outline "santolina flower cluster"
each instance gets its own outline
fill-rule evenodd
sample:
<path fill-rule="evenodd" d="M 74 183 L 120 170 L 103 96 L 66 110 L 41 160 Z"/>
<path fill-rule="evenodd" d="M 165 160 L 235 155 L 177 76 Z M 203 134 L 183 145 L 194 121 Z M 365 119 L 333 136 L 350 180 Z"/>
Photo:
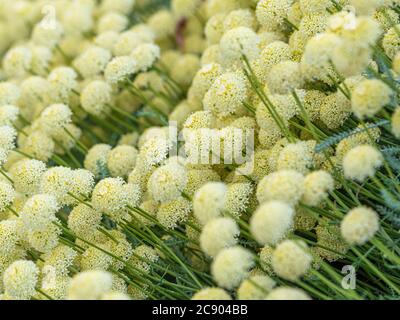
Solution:
<path fill-rule="evenodd" d="M 400 278 L 397 271 L 400 263 L 400 165 L 400 0 L 99 0 L 1 0 L 0 7 L 0 300 L 121 300 L 160 299 L 229 300 L 394 299 L 400 298 Z M 348 288 L 342 271 L 352 267 L 357 274 L 356 286 Z"/>

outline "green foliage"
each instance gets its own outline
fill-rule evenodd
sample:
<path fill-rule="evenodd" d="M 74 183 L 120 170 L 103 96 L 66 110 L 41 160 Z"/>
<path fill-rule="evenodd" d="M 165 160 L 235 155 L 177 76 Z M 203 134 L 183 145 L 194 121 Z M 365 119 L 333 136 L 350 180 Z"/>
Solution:
<path fill-rule="evenodd" d="M 315 147 L 315 151 L 319 153 L 320 153 L 333 146 L 337 144 L 343 140 L 356 134 L 368 131 L 370 129 L 383 126 L 390 124 L 391 123 L 387 120 L 380 120 L 375 123 L 366 125 L 365 128 L 357 128 L 336 133 L 327 138 L 321 142 Z"/>

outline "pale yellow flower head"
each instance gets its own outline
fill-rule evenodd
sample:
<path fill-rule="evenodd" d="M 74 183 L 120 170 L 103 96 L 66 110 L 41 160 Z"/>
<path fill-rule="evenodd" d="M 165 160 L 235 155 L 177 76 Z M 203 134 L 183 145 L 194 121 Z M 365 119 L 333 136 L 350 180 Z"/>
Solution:
<path fill-rule="evenodd" d="M 392 95 L 392 89 L 388 85 L 381 81 L 377 79 L 369 79 L 361 82 L 356 86 L 352 92 L 351 100 L 352 110 L 358 118 L 372 117 L 377 113 L 386 105 L 390 103 Z"/>
<path fill-rule="evenodd" d="M 273 200 L 281 201 L 289 204 L 290 205 L 295 205 L 301 198 L 303 194 L 304 190 L 303 184 L 304 178 L 302 174 L 296 171 L 288 170 L 281 170 L 273 173 L 263 178 L 260 182 L 257 187 L 257 198 L 260 203 Z"/>
<path fill-rule="evenodd" d="M 220 217 L 222 218 L 217 218 L 210 221 L 203 227 L 200 237 L 200 246 L 205 253 L 210 256 L 214 257 L 223 249 L 236 245 L 237 241 L 240 231 L 236 223 L 233 219 L 225 217 Z"/>
<path fill-rule="evenodd" d="M 42 176 L 46 170 L 46 164 L 42 161 L 31 159 L 27 159 L 19 161 L 13 165 L 10 169 L 10 173 L 14 182 L 14 186 L 18 192 L 29 195 L 32 195 L 38 192 Z"/>
<path fill-rule="evenodd" d="M 26 300 L 31 298 L 36 292 L 35 288 L 38 281 L 39 270 L 38 269 L 34 262 L 26 260 L 19 260 L 11 264 L 5 271 L 3 277 L 3 281 L 6 294 L 17 300 Z"/>
<path fill-rule="evenodd" d="M 211 267 L 211 272 L 214 278 L 218 285 L 224 288 L 228 289 L 232 289 L 236 287 L 248 276 L 250 268 L 254 265 L 253 254 L 248 250 L 240 246 L 234 246 L 220 251 L 214 260 Z"/>
<path fill-rule="evenodd" d="M 0 212 L 6 210 L 9 205 L 11 205 L 14 200 L 15 196 L 15 191 L 12 185 L 6 182 L 0 181 Z"/>
<path fill-rule="evenodd" d="M 276 284 L 274 280 L 272 280 L 269 276 L 265 275 L 253 275 L 247 279 L 242 282 L 240 286 L 237 290 L 237 298 L 240 300 L 264 300 L 265 296 L 274 288 Z"/>
<path fill-rule="evenodd" d="M 343 165 L 344 173 L 345 177 L 362 182 L 369 177 L 373 177 L 377 169 L 382 166 L 383 162 L 383 157 L 381 153 L 375 147 L 368 145 L 360 145 L 350 150 L 346 155 L 343 160 Z"/>
<path fill-rule="evenodd" d="M 260 53 L 258 45 L 259 41 L 259 37 L 253 30 L 246 27 L 238 27 L 233 29 L 228 30 L 222 37 L 220 41 L 221 57 L 224 62 L 224 65 L 230 66 L 233 62 L 234 63 L 238 64 L 244 55 L 249 61 L 256 59 Z"/>
<path fill-rule="evenodd" d="M 278 245 L 274 251 L 272 257 L 272 266 L 277 275 L 283 278 L 288 280 L 295 281 L 305 274 L 310 269 L 312 260 L 312 256 L 308 251 L 307 245 L 303 242 L 298 242 L 291 240 L 285 240 Z"/>
<path fill-rule="evenodd" d="M 151 176 L 148 182 L 148 189 L 153 198 L 157 201 L 162 202 L 173 200 L 180 197 L 187 184 L 187 176 L 186 171 L 184 167 L 178 164 L 171 163 L 167 165 L 162 166 L 155 170 Z"/>
<path fill-rule="evenodd" d="M 82 272 L 73 277 L 70 284 L 68 291 L 68 300 L 95 300 L 110 290 L 112 285 L 112 279 L 111 275 L 107 272 L 103 271 L 92 270 L 90 271 Z"/>
<path fill-rule="evenodd" d="M 225 206 L 227 188 L 225 184 L 220 182 L 209 182 L 196 191 L 193 200 L 193 207 L 194 213 L 199 222 L 204 225 L 208 222 L 217 217 L 221 216 L 223 210 Z"/>
<path fill-rule="evenodd" d="M 346 214 L 341 223 L 341 233 L 343 237 L 349 244 L 354 245 L 363 245 L 373 237 L 378 230 L 380 225 L 379 221 L 379 217 L 377 213 L 373 210 L 369 208 L 365 207 L 358 207 L 351 210 Z"/>
<path fill-rule="evenodd" d="M 193 295 L 192 300 L 232 300 L 232 299 L 226 291 L 220 288 L 215 287 L 215 288 L 210 287 L 208 288 L 204 288 L 197 292 Z"/>
<path fill-rule="evenodd" d="M 285 203 L 276 201 L 270 201 L 262 204 L 255 212 L 251 218 L 250 223 L 250 229 L 252 234 L 257 241 L 258 242 L 263 245 L 274 245 L 286 237 L 293 227 L 294 217 L 295 213 L 291 206 Z"/>

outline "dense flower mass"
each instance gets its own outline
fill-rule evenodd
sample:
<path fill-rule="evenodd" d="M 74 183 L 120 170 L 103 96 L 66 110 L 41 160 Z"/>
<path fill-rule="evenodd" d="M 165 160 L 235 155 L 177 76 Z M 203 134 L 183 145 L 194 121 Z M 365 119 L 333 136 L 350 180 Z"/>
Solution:
<path fill-rule="evenodd" d="M 396 299 L 400 298 L 400 235 L 400 140 L 400 1 L 393 0 L 0 0 L 0 300 L 125 300 L 160 299 L 229 300 Z M 356 287 L 348 289 L 340 286 L 340 275 L 350 266 L 356 269 Z"/>

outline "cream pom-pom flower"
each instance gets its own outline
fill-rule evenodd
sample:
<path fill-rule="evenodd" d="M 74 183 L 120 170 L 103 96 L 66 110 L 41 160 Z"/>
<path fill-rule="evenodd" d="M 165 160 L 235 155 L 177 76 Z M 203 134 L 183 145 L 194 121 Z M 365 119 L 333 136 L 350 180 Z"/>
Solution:
<path fill-rule="evenodd" d="M 398 25 L 394 26 L 387 31 L 382 40 L 382 46 L 389 58 L 394 58 L 399 50 L 400 46 L 400 40 L 396 30 L 400 27 L 400 24 L 396 24 Z"/>
<path fill-rule="evenodd" d="M 204 288 L 197 292 L 193 295 L 192 300 L 232 300 L 232 299 L 228 293 L 223 289 L 216 287 L 211 287 L 207 288 Z"/>
<path fill-rule="evenodd" d="M 293 281 L 297 280 L 302 276 L 307 273 L 311 266 L 312 258 L 311 254 L 308 253 L 308 249 L 306 244 L 302 242 L 298 242 L 291 240 L 283 240 L 275 249 L 272 255 L 272 266 L 275 273 L 279 276 L 285 279 Z"/>
<path fill-rule="evenodd" d="M 73 170 L 67 199 L 65 201 L 66 204 L 75 205 L 89 198 L 92 191 L 95 183 L 94 179 L 94 175 L 88 170 L 84 169 L 77 169 Z"/>
<path fill-rule="evenodd" d="M 118 32 L 124 31 L 129 23 L 128 18 L 124 15 L 113 11 L 105 13 L 98 19 L 96 27 L 97 27 L 98 36 L 95 40 L 95 44 L 106 49 L 111 50 L 118 38 Z M 115 39 L 114 44 L 112 40 L 112 39 Z M 109 43 L 110 39 L 112 44 Z"/>
<path fill-rule="evenodd" d="M 347 259 L 358 245 L 362 254 L 376 244 L 384 253 L 385 237 L 381 237 L 381 223 L 392 239 L 397 232 L 395 219 L 378 205 L 395 209 L 382 188 L 389 188 L 391 178 L 396 178 L 396 145 L 400 137 L 400 112 L 396 90 L 400 77 L 400 0 L 171 0 L 168 7 L 150 0 L 60 0 L 42 9 L 43 0 L 0 0 L 0 300 L 65 300 L 69 299 L 116 300 L 169 298 L 201 300 L 305 300 L 322 297 L 335 298 L 384 296 L 392 292 L 366 280 L 352 292 L 327 290 L 330 285 L 313 290 L 305 285 L 321 274 L 314 271 Z M 384 275 L 393 271 L 374 254 L 367 257 Z M 178 281 L 175 276 L 188 269 L 196 276 Z M 355 205 L 347 195 L 352 189 L 361 202 Z M 242 163 L 243 158 L 251 159 L 253 170 Z M 43 20 L 39 15 L 41 9 L 49 10 Z M 396 262 L 390 251 L 384 259 Z M 366 266 L 364 259 L 359 264 L 361 272 Z M 54 8 L 58 18 L 51 20 Z"/>
<path fill-rule="evenodd" d="M 180 86 L 184 88 L 188 88 L 192 82 L 193 78 L 200 67 L 200 60 L 198 56 L 194 54 L 185 54 L 179 59 L 175 62 L 171 70 L 171 76 Z"/>
<path fill-rule="evenodd" d="M 250 29 L 256 29 L 257 25 L 257 23 L 254 14 L 251 10 L 247 9 L 240 9 L 232 11 L 231 11 L 225 18 L 223 22 L 223 27 L 225 32 L 232 29 L 239 27 L 246 27 Z"/>
<path fill-rule="evenodd" d="M 136 268 L 143 271 L 147 273 L 150 272 L 151 268 L 152 268 L 152 264 L 156 263 L 160 258 L 160 257 L 156 250 L 153 248 L 147 245 L 141 245 L 134 248 L 133 253 L 129 260 L 129 264 L 130 264 Z"/>
<path fill-rule="evenodd" d="M 78 84 L 77 80 L 78 76 L 75 70 L 69 67 L 62 66 L 53 69 L 50 73 L 47 78 L 51 90 L 50 94 L 54 102 L 59 103 L 68 103 L 71 93 L 78 88 Z"/>
<path fill-rule="evenodd" d="M 150 16 L 147 22 L 148 25 L 152 30 L 154 32 L 157 39 L 162 39 L 173 34 L 175 30 L 176 24 L 176 18 L 171 11 L 164 9 L 165 10 L 160 10 L 156 12 Z"/>
<path fill-rule="evenodd" d="M 75 206 L 68 216 L 68 226 L 76 236 L 81 237 L 86 239 L 90 239 L 94 238 L 96 230 L 100 225 L 102 218 L 102 214 L 100 211 L 92 209 L 86 204 L 82 203 Z"/>
<path fill-rule="evenodd" d="M 333 5 L 331 1 L 329 0 L 300 0 L 299 2 L 299 6 L 304 15 L 305 14 L 310 13 L 315 14 L 319 12 L 324 12 L 328 9 Z"/>
<path fill-rule="evenodd" d="M 54 272 L 58 275 L 67 276 L 69 272 L 68 268 L 73 265 L 73 263 L 78 254 L 74 249 L 66 245 L 59 245 L 43 256 L 44 264 L 43 269 L 47 267 L 52 267 Z"/>
<path fill-rule="evenodd" d="M 137 69 L 144 72 L 151 68 L 154 64 L 160 57 L 160 49 L 157 45 L 149 43 L 143 43 L 145 44 L 141 44 L 135 48 L 131 54 L 131 55 L 135 60 L 137 64 Z"/>
<path fill-rule="evenodd" d="M 124 268 L 125 264 L 129 259 L 132 255 L 132 246 L 130 242 L 126 238 L 125 234 L 117 230 L 112 230 L 110 233 L 113 238 L 118 241 L 116 241 L 109 239 L 105 245 L 109 248 L 109 252 L 113 254 L 111 265 L 115 270 L 120 270 Z"/>
<path fill-rule="evenodd" d="M 3 70 L 8 77 L 23 78 L 31 67 L 32 59 L 32 53 L 30 49 L 22 46 L 18 46 L 10 49 L 5 55 L 2 62 L 3 66 Z"/>
<path fill-rule="evenodd" d="M 121 301 L 126 300 L 131 300 L 131 298 L 128 294 L 121 292 L 111 291 L 102 295 L 100 300 L 112 301 L 113 300 Z"/>
<path fill-rule="evenodd" d="M 268 293 L 275 287 L 276 283 L 273 279 L 266 275 L 253 275 L 247 279 L 242 282 L 240 286 L 237 290 L 237 298 L 240 300 L 263 300 Z"/>
<path fill-rule="evenodd" d="M 110 273 L 103 271 L 93 270 L 82 272 L 73 277 L 71 281 L 70 285 L 68 289 L 68 300 L 95 300 L 99 299 L 102 295 L 106 293 L 111 289 L 112 285 L 112 277 Z"/>
<path fill-rule="evenodd" d="M 9 151 L 15 148 L 15 141 L 17 136 L 17 132 L 14 128 L 14 127 L 7 125 L 3 125 L 5 126 L 0 126 L 0 146 L 5 150 Z"/>
<path fill-rule="evenodd" d="M 125 186 L 125 182 L 122 178 L 118 177 L 119 178 L 106 178 L 100 181 L 95 187 L 92 194 L 92 204 L 94 209 L 107 213 L 114 213 L 118 212 L 126 207 L 128 199 L 127 193 L 124 187 Z"/>
<path fill-rule="evenodd" d="M 135 3 L 135 0 L 104 0 L 106 1 L 102 1 L 100 8 L 101 11 L 105 12 L 114 11 L 119 12 L 122 14 L 129 14 L 134 7 Z"/>
<path fill-rule="evenodd" d="M 317 206 L 323 202 L 328 196 L 329 192 L 333 191 L 334 187 L 334 180 L 328 172 L 321 170 L 315 171 L 307 175 L 304 180 L 304 192 L 301 200 L 304 204 L 312 206 Z"/>
<path fill-rule="evenodd" d="M 351 210 L 346 214 L 341 223 L 341 233 L 343 237 L 349 244 L 356 245 L 363 245 L 373 237 L 378 230 L 380 225 L 379 221 L 379 217 L 377 213 L 373 210 L 369 208 L 365 207 L 358 207 Z"/>
<path fill-rule="evenodd" d="M 0 166 L 2 166 L 7 160 L 9 153 L 9 151 L 5 149 L 0 147 Z"/>
<path fill-rule="evenodd" d="M 221 56 L 227 64 L 240 62 L 243 55 L 250 61 L 251 61 L 257 58 L 260 52 L 258 47 L 259 39 L 258 35 L 251 29 L 246 27 L 238 27 L 227 31 L 222 37 L 220 41 Z"/>
<path fill-rule="evenodd" d="M 119 34 L 119 36 L 114 46 L 112 51 L 115 56 L 121 56 L 128 55 L 139 45 L 143 43 L 153 43 L 155 38 L 155 34 L 148 25 L 144 24 L 139 24 Z"/>
<path fill-rule="evenodd" d="M 277 170 L 295 170 L 303 174 L 307 174 L 315 165 L 315 150 L 314 152 L 315 143 L 308 141 L 301 141 L 289 144 L 283 148 L 279 155 L 277 162 Z"/>
<path fill-rule="evenodd" d="M 184 189 L 185 189 L 187 182 L 187 176 L 186 169 L 178 163 L 171 163 L 160 167 L 156 169 L 150 177 L 148 181 L 148 190 L 152 196 L 155 200 L 160 202 L 164 202 L 175 199 L 181 196 Z"/>
<path fill-rule="evenodd" d="M 12 263 L 5 271 L 3 275 L 3 280 L 5 292 L 14 299 L 19 300 L 23 300 L 30 299 L 36 292 L 36 286 L 38 281 L 39 271 L 38 267 L 36 266 L 34 262 L 26 260 L 19 260 Z"/>
<path fill-rule="evenodd" d="M 269 95 L 268 98 L 273 106 L 275 110 L 275 114 L 279 116 L 283 124 L 287 127 L 290 119 L 299 114 L 299 109 L 297 105 L 296 101 L 292 95 Z M 263 102 L 260 102 L 256 107 L 256 113 L 255 115 L 257 123 L 259 127 L 269 133 L 274 137 L 275 136 L 274 132 L 279 132 L 277 133 L 282 134 L 279 126 L 275 120 L 273 116 Z M 303 99 L 303 91 L 299 90 L 296 92 L 301 102 Z"/>
<path fill-rule="evenodd" d="M 214 125 L 215 119 L 211 111 L 209 110 L 200 110 L 202 111 L 197 111 L 191 114 L 186 120 L 183 125 L 184 130 L 185 129 L 193 129 L 212 128 Z"/>
<path fill-rule="evenodd" d="M 224 33 L 224 21 L 226 17 L 226 14 L 222 13 L 214 15 L 206 22 L 205 29 L 204 28 L 205 35 L 207 40 L 210 45 L 214 44 L 218 44 L 220 40 Z M 219 49 L 219 44 L 218 47 Z"/>
<path fill-rule="evenodd" d="M 38 23 L 34 26 L 31 38 L 33 43 L 47 47 L 51 49 L 55 47 L 60 41 L 64 34 L 64 28 L 62 24 L 58 21 L 54 21 L 54 28 L 46 28 L 46 24 Z"/>
<path fill-rule="evenodd" d="M 71 2 L 63 9 L 65 10 L 60 18 L 66 33 L 71 36 L 79 36 L 80 34 L 90 32 L 93 27 L 94 22 L 93 19 L 93 12 L 92 6 L 81 2 Z"/>
<path fill-rule="evenodd" d="M 34 131 L 28 135 L 24 141 L 21 147 L 21 151 L 33 157 L 38 160 L 46 162 L 54 155 L 55 144 L 51 137 L 50 137 L 42 131 Z"/>
<path fill-rule="evenodd" d="M 31 119 L 37 115 L 38 111 L 34 110 L 30 110 L 31 106 L 40 106 L 39 110 L 41 111 L 43 107 L 48 105 L 51 99 L 50 84 L 48 80 L 39 76 L 33 76 L 25 78 L 21 83 L 20 86 L 20 96 L 18 101 L 18 105 L 22 108 L 20 110 L 23 115 Z M 1 85 L 0 87 L 0 93 L 1 91 Z"/>
<path fill-rule="evenodd" d="M 361 145 L 355 147 L 349 151 L 345 156 L 343 160 L 343 168 L 345 177 L 351 179 L 356 180 L 362 182 L 369 177 L 373 177 L 377 169 L 382 166 L 383 162 L 383 157 L 379 150 L 372 146 L 368 145 Z"/>
<path fill-rule="evenodd" d="M 135 166 L 138 153 L 137 149 L 135 147 L 126 145 L 118 146 L 107 153 L 107 166 L 110 172 L 113 177 L 118 177 L 116 176 L 124 177 L 128 175 L 132 171 Z"/>
<path fill-rule="evenodd" d="M 63 104 L 56 104 L 49 106 L 43 110 L 40 116 L 39 120 L 40 126 L 45 133 L 52 135 L 60 131 L 72 121 L 71 116 L 72 118 L 72 111 L 67 105 Z"/>
<path fill-rule="evenodd" d="M 42 176 L 46 170 L 46 164 L 41 161 L 33 159 L 27 159 L 16 162 L 10 169 L 10 174 L 12 177 L 14 184 L 14 186 L 18 192 L 29 195 L 33 195 L 39 191 L 40 183 Z"/>
<path fill-rule="evenodd" d="M 20 217 L 25 229 L 35 231 L 39 231 L 44 229 L 51 223 L 56 220 L 56 213 L 60 208 L 59 204 L 54 196 L 49 194 L 36 194 L 27 200 L 20 213 Z"/>
<path fill-rule="evenodd" d="M 111 110 L 109 106 L 112 102 L 112 88 L 107 82 L 99 80 L 95 80 L 91 82 L 82 90 L 80 98 L 81 103 L 84 110 L 89 113 L 101 118 L 105 117 Z"/>
<path fill-rule="evenodd" d="M 32 248 L 38 251 L 43 253 L 47 253 L 54 249 L 59 243 L 59 237 L 63 231 L 56 224 L 48 223 L 41 228 L 41 230 L 34 231 L 30 230 L 27 235 L 27 241 Z M 58 224 L 61 221 L 56 220 Z"/>
<path fill-rule="evenodd" d="M 215 181 L 220 181 L 220 178 L 218 174 L 214 171 L 210 169 L 191 169 L 187 171 L 188 182 L 184 191 L 186 195 L 193 196 L 196 191 L 203 185 L 208 182 Z"/>
<path fill-rule="evenodd" d="M 193 200 L 193 206 L 194 214 L 201 224 L 205 225 L 208 222 L 215 218 L 220 217 L 225 207 L 227 188 L 225 184 L 220 182 L 209 182 L 198 189 L 195 193 Z"/>
<path fill-rule="evenodd" d="M 377 8 L 378 8 L 384 4 L 384 0 L 371 0 L 367 1 L 359 0 L 350 0 L 350 5 L 354 7 L 356 11 L 357 14 L 362 15 L 369 15 L 374 13 Z"/>
<path fill-rule="evenodd" d="M 291 206 L 285 203 L 277 201 L 270 201 L 262 204 L 256 211 L 251 218 L 250 223 L 250 229 L 252 234 L 259 243 L 263 245 L 274 245 L 283 239 L 293 227 L 294 217 L 295 213 Z"/>
<path fill-rule="evenodd" d="M 244 279 L 248 276 L 250 268 L 254 265 L 253 254 L 248 250 L 240 246 L 232 246 L 234 247 L 227 248 L 219 252 L 211 266 L 211 272 L 214 278 L 218 285 L 229 290 L 234 288 L 238 286 L 241 282 Z"/>
<path fill-rule="evenodd" d="M 103 48 L 97 47 L 93 47 L 86 50 L 79 56 L 76 59 L 73 63 L 74 66 L 83 78 L 89 78 L 94 77 L 102 73 L 106 67 L 111 58 L 111 54 L 109 50 Z"/>
<path fill-rule="evenodd" d="M 12 185 L 6 182 L 0 181 L 0 212 L 6 210 L 8 206 L 12 204 L 16 195 L 16 193 Z"/>
<path fill-rule="evenodd" d="M 195 99 L 201 101 L 203 100 L 204 96 L 210 88 L 213 83 L 216 79 L 218 77 L 222 74 L 223 69 L 220 64 L 214 62 L 209 64 L 204 65 L 196 74 L 194 78 L 190 89 L 188 93 L 188 99 Z"/>
<path fill-rule="evenodd" d="M 18 118 L 20 112 L 19 108 L 13 105 L 4 105 L 0 107 L 0 126 L 9 125 L 13 125 Z"/>
<path fill-rule="evenodd" d="M 118 40 L 119 36 L 119 32 L 112 30 L 108 30 L 98 34 L 94 40 L 94 42 L 97 46 L 101 47 L 110 51 L 114 48 L 115 44 Z M 126 17 L 123 18 L 125 18 L 124 20 L 126 21 Z"/>
<path fill-rule="evenodd" d="M 40 184 L 40 191 L 43 193 L 50 194 L 56 197 L 60 204 L 65 204 L 68 197 L 68 194 L 71 190 L 72 183 L 73 177 L 73 170 L 68 167 L 58 166 L 60 167 L 53 167 L 48 169 L 42 176 Z"/>
<path fill-rule="evenodd" d="M 371 117 L 377 113 L 386 105 L 390 103 L 391 99 L 393 93 L 391 88 L 386 84 L 382 81 L 377 79 L 368 79 L 364 80 L 357 85 L 352 92 L 351 98 L 351 102 L 352 110 L 356 116 L 360 118 Z"/>
<path fill-rule="evenodd" d="M 272 93 L 281 94 L 290 94 L 295 89 L 299 89 L 303 87 L 304 82 L 299 63 L 292 61 L 287 60 L 279 63 L 272 67 L 268 75 L 267 82 L 268 87 Z"/>
<path fill-rule="evenodd" d="M 103 251 L 93 247 L 88 247 L 82 254 L 80 260 L 80 266 L 82 271 L 95 270 L 107 270 L 111 265 L 112 261 L 112 257 Z M 105 248 L 102 250 L 110 250 L 103 242 L 99 248 Z"/>
<path fill-rule="evenodd" d="M 12 256 L 17 248 L 18 242 L 20 239 L 20 235 L 18 232 L 18 222 L 14 220 L 4 220 L 0 222 L 0 254 L 6 256 Z"/>
<path fill-rule="evenodd" d="M 130 75 L 134 74 L 138 71 L 137 66 L 137 62 L 133 57 L 127 56 L 120 56 L 112 59 L 107 65 L 104 74 L 106 81 L 111 84 L 117 84 L 121 82 L 126 81 Z"/>
<path fill-rule="evenodd" d="M 237 114 L 241 110 L 243 101 L 245 101 L 247 94 L 247 85 L 245 79 L 239 73 L 230 72 L 222 75 L 217 78 L 205 95 L 203 101 L 204 109 L 212 111 L 214 115 L 222 119 L 232 115 Z"/>
<path fill-rule="evenodd" d="M 192 206 L 191 202 L 181 197 L 176 199 L 175 199 L 162 203 L 159 207 L 157 213 L 157 219 L 161 225 L 168 229 L 174 229 L 180 224 L 184 223 L 188 218 L 189 214 L 192 210 Z"/>
<path fill-rule="evenodd" d="M 0 85 L 0 105 L 15 105 L 20 97 L 21 95 L 21 91 L 19 87 L 15 84 L 11 82 L 1 82 Z"/>
<path fill-rule="evenodd" d="M 250 207 L 254 192 L 254 186 L 250 183 L 245 182 L 243 183 L 234 183 L 227 185 L 228 189 L 226 195 L 225 206 L 225 210 L 231 215 L 235 217 L 239 217 L 246 212 L 246 210 Z"/>
<path fill-rule="evenodd" d="M 259 183 L 257 187 L 257 198 L 260 203 L 268 201 L 275 200 L 285 202 L 291 205 L 295 205 L 301 198 L 303 194 L 304 190 L 303 184 L 304 176 L 300 173 L 296 171 L 290 170 L 282 170 L 270 174 L 262 179 Z"/>
<path fill-rule="evenodd" d="M 256 9 L 256 16 L 260 25 L 265 27 L 270 30 L 276 30 L 282 27 L 284 23 L 284 20 L 292 4 L 292 0 L 262 0 L 258 1 Z"/>
<path fill-rule="evenodd" d="M 201 1 L 197 0 L 172 0 L 171 3 L 171 8 L 174 15 L 179 18 L 185 17 L 189 17 L 194 14 L 196 9 L 200 5 Z"/>
<path fill-rule="evenodd" d="M 220 217 L 222 218 L 217 218 L 210 221 L 204 226 L 201 232 L 200 239 L 200 246 L 205 253 L 210 256 L 214 257 L 222 250 L 229 247 L 233 246 L 237 243 L 237 239 L 240 233 L 239 229 L 236 222 L 232 219 L 227 217 Z"/>
<path fill-rule="evenodd" d="M 306 80 L 313 81 L 319 80 L 331 84 L 332 82 L 332 76 L 335 80 L 335 74 L 330 62 L 332 58 L 332 49 L 339 45 L 340 39 L 336 34 L 330 33 L 322 33 L 310 39 L 307 43 L 304 54 L 301 59 L 301 70 Z"/>

